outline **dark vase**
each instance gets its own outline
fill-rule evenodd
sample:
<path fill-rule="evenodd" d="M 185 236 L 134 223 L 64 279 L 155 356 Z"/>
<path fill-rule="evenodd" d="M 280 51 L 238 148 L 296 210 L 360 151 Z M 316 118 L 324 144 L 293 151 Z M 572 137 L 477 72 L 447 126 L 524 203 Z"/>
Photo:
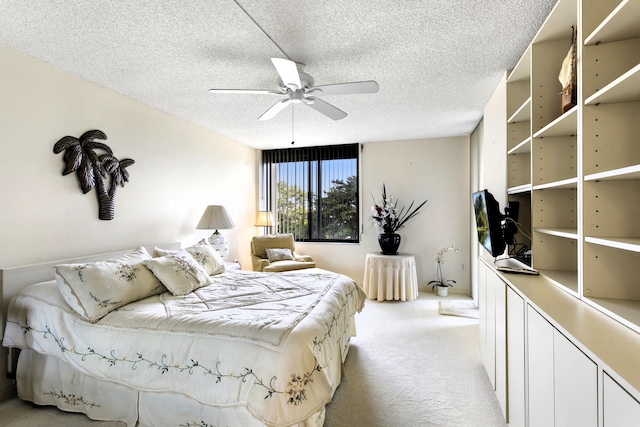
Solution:
<path fill-rule="evenodd" d="M 378 235 L 378 241 L 383 255 L 396 255 L 401 241 L 401 235 L 394 233 L 383 233 Z"/>

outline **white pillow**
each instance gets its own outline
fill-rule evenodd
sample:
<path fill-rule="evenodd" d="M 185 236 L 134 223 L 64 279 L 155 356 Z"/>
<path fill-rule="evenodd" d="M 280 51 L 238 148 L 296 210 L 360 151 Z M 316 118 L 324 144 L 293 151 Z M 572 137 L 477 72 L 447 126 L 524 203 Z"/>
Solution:
<path fill-rule="evenodd" d="M 208 275 L 214 275 L 222 273 L 225 271 L 225 264 L 220 254 L 211 246 L 207 244 L 200 244 L 200 243 L 184 249 L 187 252 L 200 264 Z M 175 250 L 165 250 L 156 247 L 153 254 L 157 257 L 166 256 L 178 252 Z"/>
<path fill-rule="evenodd" d="M 176 296 L 188 294 L 194 290 L 211 283 L 209 276 L 187 250 L 179 250 L 165 256 L 157 257 L 143 262 L 166 287 L 170 291 Z"/>
<path fill-rule="evenodd" d="M 270 262 L 286 260 L 295 260 L 291 250 L 287 248 L 266 248 L 265 251 Z"/>
<path fill-rule="evenodd" d="M 142 262 L 152 258 L 144 247 L 140 247 L 130 253 L 103 261 L 81 264 L 61 264 L 54 267 L 56 281 L 59 289 L 66 302 L 81 316 L 91 321 L 95 322 L 111 311 L 130 303 L 150 296 L 165 292 L 165 288 Z"/>

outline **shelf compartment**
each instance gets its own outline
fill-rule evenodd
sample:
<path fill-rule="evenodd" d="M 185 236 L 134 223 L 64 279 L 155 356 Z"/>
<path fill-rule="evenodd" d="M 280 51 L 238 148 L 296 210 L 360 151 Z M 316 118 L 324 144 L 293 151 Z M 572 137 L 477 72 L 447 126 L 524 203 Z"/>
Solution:
<path fill-rule="evenodd" d="M 508 123 L 528 122 L 531 118 L 531 97 L 529 97 L 520 105 L 508 119 Z"/>
<path fill-rule="evenodd" d="M 635 165 L 640 165 L 640 144 L 637 143 L 637 139 L 640 134 L 640 102 L 630 102 L 626 103 L 604 104 L 583 107 L 583 167 L 585 176 L 619 169 Z"/>
<path fill-rule="evenodd" d="M 586 105 L 591 105 L 599 103 L 622 103 L 627 102 L 640 101 L 640 63 L 621 76 L 590 97 L 585 102 Z"/>
<path fill-rule="evenodd" d="M 519 243 L 531 248 L 531 192 L 526 193 L 508 194 L 508 202 L 517 202 L 519 207 L 518 220 L 517 219 L 518 231 L 515 236 L 515 240 Z"/>
<path fill-rule="evenodd" d="M 615 42 L 583 47 L 582 58 L 582 75 L 583 79 L 582 92 L 586 105 L 595 105 L 599 103 L 614 103 L 640 101 L 640 38 L 636 38 Z"/>
<path fill-rule="evenodd" d="M 629 251 L 636 252 L 640 252 L 640 238 L 609 237 L 592 237 L 588 236 L 584 238 L 586 242 L 603 246 Z"/>
<path fill-rule="evenodd" d="M 530 152 L 530 144 L 526 144 L 531 141 L 530 122 L 526 120 L 526 122 L 509 123 L 507 126 L 507 144 L 508 154 L 513 154 L 518 151 L 522 152 L 521 148 L 526 145 L 527 151 Z"/>
<path fill-rule="evenodd" d="M 589 181 L 620 180 L 640 180 L 640 165 L 634 165 L 628 167 L 617 169 L 605 171 L 599 173 L 591 174 L 585 176 L 585 181 Z"/>
<path fill-rule="evenodd" d="M 617 321 L 628 327 L 636 332 L 640 333 L 640 301 L 632 300 L 608 298 L 589 297 L 584 296 L 584 300 L 588 303 Z"/>
<path fill-rule="evenodd" d="M 516 65 L 511 71 L 507 79 L 507 83 L 510 85 L 514 83 L 527 82 L 527 86 L 530 79 L 531 71 L 531 51 L 529 46 L 520 59 Z"/>
<path fill-rule="evenodd" d="M 536 232 L 564 238 L 578 240 L 578 233 L 577 229 L 573 228 L 574 229 L 566 228 L 535 228 Z"/>
<path fill-rule="evenodd" d="M 530 193 L 532 189 L 532 187 L 530 183 L 526 183 L 528 184 L 524 184 L 512 187 L 507 188 L 507 194 L 510 195 L 518 195 Z"/>
<path fill-rule="evenodd" d="M 541 269 L 537 269 L 539 273 L 547 277 L 552 283 L 576 297 L 579 295 L 578 274 L 577 270 L 557 270 Z"/>
<path fill-rule="evenodd" d="M 565 37 L 560 39 L 532 45 L 532 67 L 531 88 L 532 92 L 531 113 L 532 132 L 535 134 L 556 120 L 562 115 L 561 106 L 561 96 L 562 86 L 558 79 L 562 64 L 571 46 L 571 25 L 565 28 Z"/>
<path fill-rule="evenodd" d="M 635 301 L 639 303 L 636 307 L 640 307 L 640 286 L 637 286 L 637 280 L 640 273 L 640 253 L 628 251 L 601 245 L 586 243 L 584 247 L 584 278 L 583 295 L 589 299 L 604 298 L 625 301 Z"/>
<path fill-rule="evenodd" d="M 640 237 L 640 222 L 638 218 L 640 214 L 640 180 L 612 180 L 585 181 L 583 189 L 583 196 L 584 206 L 583 210 L 584 222 L 584 235 L 592 237 L 604 237 L 618 236 L 626 238 L 633 238 Z"/>
<path fill-rule="evenodd" d="M 568 137 L 559 137 L 535 138 L 532 144 L 532 183 L 535 189 L 546 184 L 550 184 L 572 180 L 577 183 L 577 141 L 576 137 L 566 136 Z"/>
<path fill-rule="evenodd" d="M 557 189 L 566 189 L 573 190 L 577 189 L 578 183 L 578 178 L 569 178 L 564 180 L 547 183 L 534 186 L 533 187 L 534 190 Z"/>
<path fill-rule="evenodd" d="M 585 38 L 584 45 L 592 45 L 640 37 L 640 3 L 636 0 L 622 0 L 618 6 L 606 17 L 594 31 Z"/>
<path fill-rule="evenodd" d="M 554 7 L 534 38 L 532 43 L 539 43 L 566 37 L 566 31 L 571 28 L 572 25 L 577 25 L 578 9 L 577 4 L 577 0 L 560 0 Z"/>
<path fill-rule="evenodd" d="M 577 119 L 578 115 L 578 107 L 576 106 L 571 109 L 557 118 L 539 131 L 534 136 L 534 138 L 542 138 L 568 136 L 576 136 L 578 132 L 578 123 Z"/>
<path fill-rule="evenodd" d="M 552 189 L 536 190 L 534 189 L 532 197 L 532 224 L 535 229 L 541 228 L 546 229 L 566 229 L 577 230 L 578 226 L 577 203 L 577 189 Z"/>
<path fill-rule="evenodd" d="M 539 232 L 534 229 L 533 244 L 533 267 L 546 276 L 562 288 L 569 291 L 576 296 L 578 296 L 578 249 L 579 243 L 577 239 L 570 238 L 570 239 L 554 235 Z"/>
<path fill-rule="evenodd" d="M 517 187 L 526 184 L 531 184 L 531 156 L 527 153 L 522 154 L 515 154 L 507 156 L 507 173 L 508 187 Z"/>
<path fill-rule="evenodd" d="M 531 138 L 529 137 L 523 141 L 516 145 L 507 152 L 508 155 L 527 154 L 528 156 L 531 152 Z"/>

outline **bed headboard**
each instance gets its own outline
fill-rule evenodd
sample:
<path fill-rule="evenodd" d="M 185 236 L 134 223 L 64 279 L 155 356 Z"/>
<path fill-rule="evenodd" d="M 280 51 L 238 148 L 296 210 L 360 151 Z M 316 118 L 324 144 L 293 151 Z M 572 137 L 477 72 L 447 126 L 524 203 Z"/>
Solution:
<path fill-rule="evenodd" d="M 74 258 L 24 266 L 0 269 L 0 307 L 2 308 L 0 312 L 0 342 L 4 336 L 5 321 L 5 314 L 12 296 L 26 286 L 37 283 L 54 279 L 54 274 L 53 267 L 59 264 L 66 263 L 76 263 L 100 261 L 130 252 L 133 248 L 107 253 L 98 254 Z M 166 249 L 180 249 L 182 245 L 178 242 L 146 246 L 145 247 L 152 255 L 154 247 Z"/>

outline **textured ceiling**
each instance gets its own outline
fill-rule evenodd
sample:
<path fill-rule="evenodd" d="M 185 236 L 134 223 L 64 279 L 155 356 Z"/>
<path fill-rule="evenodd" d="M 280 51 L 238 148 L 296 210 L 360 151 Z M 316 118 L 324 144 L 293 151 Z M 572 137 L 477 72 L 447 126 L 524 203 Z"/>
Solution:
<path fill-rule="evenodd" d="M 481 119 L 483 108 L 504 72 L 514 66 L 554 5 L 556 0 L 236 0 L 210 0 L 113 0 L 109 1 L 63 0 L 0 0 L 0 44 L 154 107 L 257 148 L 289 147 L 292 135 L 290 106 L 269 122 L 256 119 L 278 99 L 269 95 L 210 94 L 208 88 L 276 89 L 278 76 L 269 58 L 286 56 L 304 64 L 317 85 L 376 79 L 381 89 L 375 94 L 325 96 L 324 100 L 349 113 L 345 119 L 336 122 L 303 105 L 295 105 L 295 140 L 297 146 L 452 136 L 470 134 Z M 272 40 L 244 13 L 243 8 L 264 30 Z"/>

